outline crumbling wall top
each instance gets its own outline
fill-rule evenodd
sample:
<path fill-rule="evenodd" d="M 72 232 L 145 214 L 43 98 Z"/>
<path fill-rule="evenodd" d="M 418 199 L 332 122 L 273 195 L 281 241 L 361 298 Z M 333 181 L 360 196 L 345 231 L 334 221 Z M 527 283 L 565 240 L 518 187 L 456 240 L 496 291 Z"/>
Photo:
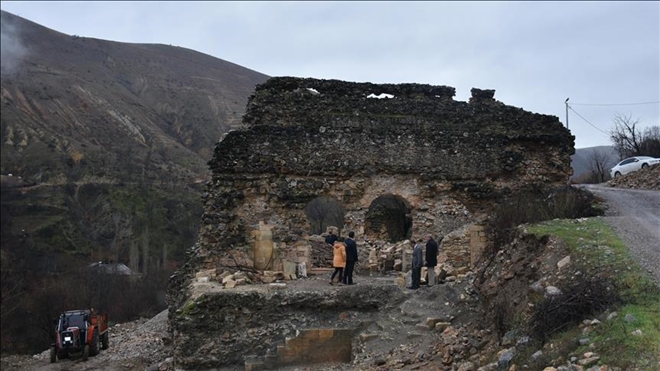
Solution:
<path fill-rule="evenodd" d="M 383 84 L 348 82 L 337 80 L 325 80 L 308 78 L 276 77 L 258 86 L 249 101 L 243 121 L 247 126 L 264 125 L 291 126 L 340 126 L 352 123 L 376 119 L 380 122 L 386 123 L 392 120 L 399 120 L 412 117 L 420 118 L 436 116 L 440 110 L 451 114 L 456 108 L 452 105 L 466 102 L 454 102 L 455 91 L 454 87 L 412 83 L 402 84 Z"/>
<path fill-rule="evenodd" d="M 378 84 L 286 77 L 276 77 L 259 86 L 249 101 L 243 120 L 248 128 L 230 133 L 217 147 L 209 166 L 216 173 L 300 174 L 330 176 L 344 176 L 348 174 L 419 174 L 446 179 L 482 179 L 521 171 L 521 176 L 533 155 L 530 151 L 550 161 L 546 152 L 557 150 L 563 156 L 572 154 L 573 138 L 557 117 L 529 112 L 520 108 L 506 105 L 494 99 L 494 90 L 473 89 L 470 102 L 454 101 L 454 87 L 419 84 Z M 569 157 L 561 157 L 559 171 L 554 170 L 558 165 L 547 166 L 548 171 L 563 174 Z"/>

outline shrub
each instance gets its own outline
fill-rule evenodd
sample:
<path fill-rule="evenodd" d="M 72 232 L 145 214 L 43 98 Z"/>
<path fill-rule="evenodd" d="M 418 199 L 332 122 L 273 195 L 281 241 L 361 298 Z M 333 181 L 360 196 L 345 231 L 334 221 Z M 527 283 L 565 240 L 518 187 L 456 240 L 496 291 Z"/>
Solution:
<path fill-rule="evenodd" d="M 603 211 L 594 207 L 596 201 L 593 195 L 589 192 L 569 186 L 565 186 L 558 188 L 550 188 L 534 187 L 506 197 L 501 199 L 490 219 L 490 230 L 496 246 L 501 246 L 510 241 L 512 231 L 520 224 L 533 223 L 555 219 L 571 219 L 601 215 Z"/>
<path fill-rule="evenodd" d="M 531 334 L 537 340 L 543 342 L 551 335 L 583 320 L 596 313 L 600 313 L 611 306 L 620 303 L 621 299 L 613 281 L 599 277 L 594 277 L 590 279 L 577 281 L 570 286 L 562 289 L 562 294 L 545 299 L 537 306 L 531 321 Z"/>

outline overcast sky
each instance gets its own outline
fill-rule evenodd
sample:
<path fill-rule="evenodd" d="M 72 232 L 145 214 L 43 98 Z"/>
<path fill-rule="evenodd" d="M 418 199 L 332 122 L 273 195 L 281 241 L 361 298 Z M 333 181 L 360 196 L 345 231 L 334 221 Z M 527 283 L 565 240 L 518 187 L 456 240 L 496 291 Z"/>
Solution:
<path fill-rule="evenodd" d="M 576 148 L 611 144 L 607 132 L 613 128 L 612 119 L 616 113 L 640 120 L 641 128 L 660 124 L 660 2 L 286 2 L 35 2 L 1 1 L 1 9 L 63 33 L 123 42 L 171 44 L 196 50 L 272 76 L 293 76 L 379 83 L 422 83 L 454 86 L 457 90 L 456 100 L 469 100 L 470 88 L 496 89 L 496 100 L 534 112 L 555 115 L 566 125 L 565 99 L 570 97 L 569 128 L 576 137 Z"/>

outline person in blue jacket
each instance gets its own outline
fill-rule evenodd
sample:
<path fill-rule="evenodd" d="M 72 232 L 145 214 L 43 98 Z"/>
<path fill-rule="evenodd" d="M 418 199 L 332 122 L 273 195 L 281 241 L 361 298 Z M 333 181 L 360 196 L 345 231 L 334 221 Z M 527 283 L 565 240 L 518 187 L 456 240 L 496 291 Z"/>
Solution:
<path fill-rule="evenodd" d="M 353 281 L 353 273 L 355 265 L 358 260 L 358 256 L 357 247 L 355 240 L 354 241 L 355 234 L 351 231 L 348 236 L 345 240 L 346 250 L 346 264 L 344 272 L 343 283 L 346 285 L 351 285 L 355 284 Z"/>

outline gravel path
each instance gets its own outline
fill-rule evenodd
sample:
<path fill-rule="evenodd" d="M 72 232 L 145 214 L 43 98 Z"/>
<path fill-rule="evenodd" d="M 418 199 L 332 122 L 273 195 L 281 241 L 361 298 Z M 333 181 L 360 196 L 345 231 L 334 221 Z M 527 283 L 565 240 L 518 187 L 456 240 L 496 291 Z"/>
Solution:
<path fill-rule="evenodd" d="M 633 256 L 640 265 L 651 273 L 660 285 L 660 191 L 655 191 L 615 188 L 598 185 L 583 185 L 579 187 L 589 191 L 604 200 L 607 207 L 605 218 L 606 222 L 610 225 L 623 241 L 630 249 Z"/>

